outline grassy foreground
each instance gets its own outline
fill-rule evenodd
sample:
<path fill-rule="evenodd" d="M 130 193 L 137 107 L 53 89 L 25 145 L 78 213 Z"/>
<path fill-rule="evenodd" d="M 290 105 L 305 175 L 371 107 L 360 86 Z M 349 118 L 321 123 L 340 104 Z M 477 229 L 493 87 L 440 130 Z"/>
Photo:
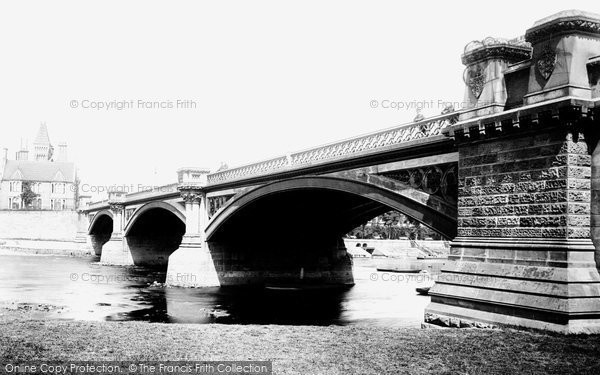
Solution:
<path fill-rule="evenodd" d="M 430 329 L 386 329 L 351 326 L 337 326 L 319 327 L 312 326 L 206 325 L 190 325 L 135 322 L 103 322 L 36 320 L 20 312 L 0 310 L 0 359 L 1 363 L 32 360 L 198 360 L 272 360 L 275 374 L 546 374 L 600 374 L 600 336 L 567 336 L 506 330 Z"/>

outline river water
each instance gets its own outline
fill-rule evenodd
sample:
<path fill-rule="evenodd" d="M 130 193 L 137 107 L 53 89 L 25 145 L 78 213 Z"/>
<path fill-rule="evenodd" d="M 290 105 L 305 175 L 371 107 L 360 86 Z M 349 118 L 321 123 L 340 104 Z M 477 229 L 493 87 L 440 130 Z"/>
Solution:
<path fill-rule="evenodd" d="M 120 267 L 101 265 L 97 258 L 49 256 L 0 255 L 0 303 L 16 308 L 33 306 L 32 313 L 44 318 L 56 319 L 165 322 L 201 324 L 205 323 L 315 325 L 356 325 L 410 327 L 420 327 L 424 309 L 429 302 L 429 297 L 418 295 L 414 288 L 427 284 L 427 280 L 418 275 L 379 272 L 367 262 L 355 264 L 354 273 L 356 285 L 346 290 L 278 291 L 255 288 L 167 288 L 151 284 L 164 282 L 166 273 L 137 267 Z M 61 307 L 40 312 L 47 305 Z"/>

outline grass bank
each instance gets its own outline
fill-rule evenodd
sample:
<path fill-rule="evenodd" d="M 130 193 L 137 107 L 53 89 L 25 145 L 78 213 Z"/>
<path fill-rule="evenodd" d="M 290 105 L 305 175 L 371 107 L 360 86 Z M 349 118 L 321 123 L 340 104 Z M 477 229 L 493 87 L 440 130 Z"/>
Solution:
<path fill-rule="evenodd" d="M 36 320 L 27 312 L 2 309 L 0 313 L 0 358 L 5 362 L 36 360 L 202 360 L 272 360 L 275 374 L 519 374 L 600 374 L 600 336 L 565 336 L 508 330 L 428 329 L 386 329 L 352 326 L 317 326 L 204 325 L 160 324 L 137 322 L 104 322 Z"/>

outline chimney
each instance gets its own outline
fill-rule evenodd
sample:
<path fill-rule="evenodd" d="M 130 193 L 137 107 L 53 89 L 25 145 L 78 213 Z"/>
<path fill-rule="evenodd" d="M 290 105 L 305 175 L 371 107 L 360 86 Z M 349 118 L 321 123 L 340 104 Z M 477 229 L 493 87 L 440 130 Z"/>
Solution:
<path fill-rule="evenodd" d="M 22 149 L 16 153 L 16 160 L 25 161 L 29 160 L 28 159 L 28 152 L 30 152 L 26 149 Z"/>
<path fill-rule="evenodd" d="M 58 152 L 56 161 L 59 162 L 67 162 L 68 158 L 67 157 L 67 144 L 66 142 L 62 142 L 58 144 Z"/>

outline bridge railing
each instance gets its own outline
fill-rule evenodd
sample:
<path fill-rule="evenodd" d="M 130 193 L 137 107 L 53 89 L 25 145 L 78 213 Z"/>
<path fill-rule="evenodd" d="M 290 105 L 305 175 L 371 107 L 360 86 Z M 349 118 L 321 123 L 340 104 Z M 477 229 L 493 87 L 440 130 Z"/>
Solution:
<path fill-rule="evenodd" d="M 343 140 L 293 153 L 267 160 L 209 174 L 207 178 L 208 185 L 214 185 L 280 171 L 299 169 L 306 166 L 320 164 L 341 157 L 348 157 L 376 151 L 383 148 L 396 146 L 406 142 L 442 135 L 442 129 L 457 121 L 457 111 L 442 115 L 364 135 Z"/>
<path fill-rule="evenodd" d="M 146 189 L 135 192 L 132 192 L 124 194 L 124 203 L 141 200 L 149 198 L 156 198 L 164 196 L 168 196 L 178 192 L 179 183 L 174 183 L 165 185 L 157 186 L 151 186 Z M 90 202 L 87 206 L 83 208 L 83 211 L 92 211 L 104 208 L 109 205 L 109 200 L 105 199 L 100 201 Z"/>
<path fill-rule="evenodd" d="M 100 200 L 102 201 L 91 202 L 86 206 L 83 209 L 83 211 L 97 210 L 106 207 L 108 204 L 108 200 Z"/>
<path fill-rule="evenodd" d="M 178 193 L 178 183 L 174 183 L 165 185 L 157 186 L 150 186 L 146 189 L 126 194 L 126 201 L 131 200 L 142 199 L 148 197 L 153 197 L 165 195 L 169 195 L 174 193 Z"/>

